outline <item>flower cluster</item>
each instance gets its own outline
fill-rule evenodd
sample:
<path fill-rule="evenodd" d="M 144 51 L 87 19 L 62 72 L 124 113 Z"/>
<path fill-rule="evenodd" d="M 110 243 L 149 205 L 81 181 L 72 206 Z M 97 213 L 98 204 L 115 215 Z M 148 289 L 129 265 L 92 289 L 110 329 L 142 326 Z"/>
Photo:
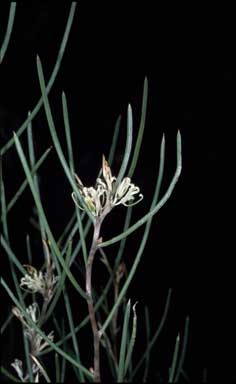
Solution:
<path fill-rule="evenodd" d="M 25 335 L 29 340 L 31 347 L 31 353 L 35 356 L 37 356 L 39 352 L 41 352 L 48 344 L 47 342 L 43 340 L 43 339 L 35 330 L 28 322 L 24 315 L 17 307 L 13 307 L 12 311 L 15 316 L 20 320 L 23 325 L 24 329 L 24 333 Z M 40 317 L 40 311 L 37 303 L 34 302 L 34 303 L 27 308 L 26 309 L 27 313 L 35 324 L 39 322 L 38 321 Z M 47 336 L 49 339 L 53 341 L 53 331 L 51 331 Z"/>
<path fill-rule="evenodd" d="M 13 307 L 12 312 L 20 321 L 22 323 L 24 335 L 28 340 L 31 360 L 32 371 L 34 378 L 33 382 L 38 382 L 40 373 L 45 375 L 45 371 L 43 367 L 40 363 L 37 357 L 43 349 L 48 346 L 48 342 L 40 335 L 32 324 L 32 322 L 40 328 L 45 321 L 49 302 L 52 298 L 55 291 L 56 284 L 59 278 L 53 274 L 54 265 L 48 246 L 50 243 L 43 239 L 43 244 L 45 248 L 46 270 L 45 272 L 39 271 L 31 265 L 24 265 L 26 269 L 26 274 L 21 278 L 20 287 L 31 293 L 40 293 L 43 297 L 42 311 L 36 302 L 34 302 L 26 308 L 26 313 L 16 307 Z M 29 372 L 25 373 L 23 369 L 23 365 L 21 360 L 15 359 L 12 365 L 21 381 L 25 382 L 29 380 Z M 49 340 L 53 341 L 54 336 L 52 331 L 47 336 Z"/>
<path fill-rule="evenodd" d="M 58 280 L 58 277 L 54 276 L 54 274 L 48 272 L 48 271 L 44 273 L 41 271 L 37 271 L 34 267 L 29 265 L 25 265 L 27 272 L 27 274 L 22 278 L 21 279 L 20 287 L 21 287 L 32 293 L 36 293 L 37 292 L 41 293 L 43 297 L 48 299 L 48 301 L 50 300 L 53 294 L 54 288 Z"/>
<path fill-rule="evenodd" d="M 34 362 L 32 365 L 32 372 L 35 378 L 34 382 L 38 382 L 39 378 L 40 371 L 42 370 L 41 366 L 36 357 L 44 348 L 48 346 L 48 344 L 35 330 L 29 323 L 22 312 L 16 307 L 13 307 L 12 312 L 21 322 L 23 326 L 24 334 L 29 341 L 30 349 L 30 353 L 31 357 Z M 22 361 L 16 358 L 11 365 L 15 370 L 18 376 L 23 383 L 29 381 L 29 373 L 24 373 Z M 39 322 L 40 316 L 40 311 L 37 303 L 34 303 L 27 308 L 26 307 L 26 311 L 30 318 L 35 324 Z M 54 337 L 54 336 L 52 330 L 47 336 L 52 342 Z"/>
<path fill-rule="evenodd" d="M 117 183 L 117 178 L 112 175 L 110 167 L 104 156 L 103 155 L 102 164 L 102 178 L 97 178 L 95 187 L 85 187 L 77 175 L 75 175 L 80 193 L 82 197 L 84 202 L 91 213 L 96 217 L 101 216 L 104 212 L 107 213 L 115 206 L 121 204 L 127 206 L 136 204 L 143 199 L 143 195 L 138 192 L 140 192 L 140 188 L 134 185 L 129 177 L 125 177 L 120 183 Z M 79 208 L 83 209 L 79 204 L 76 192 L 72 192 L 72 197 L 75 203 Z M 134 200 L 138 194 L 138 200 Z"/>
<path fill-rule="evenodd" d="M 16 358 L 12 364 L 11 362 L 11 365 L 15 370 L 18 376 L 22 382 L 28 382 L 29 380 L 29 373 L 24 374 L 23 368 L 23 364 L 21 360 L 17 359 Z M 35 364 L 33 364 L 32 367 L 32 372 L 34 376 L 35 374 L 35 378 L 34 382 L 38 382 L 39 380 L 39 367 Z"/>

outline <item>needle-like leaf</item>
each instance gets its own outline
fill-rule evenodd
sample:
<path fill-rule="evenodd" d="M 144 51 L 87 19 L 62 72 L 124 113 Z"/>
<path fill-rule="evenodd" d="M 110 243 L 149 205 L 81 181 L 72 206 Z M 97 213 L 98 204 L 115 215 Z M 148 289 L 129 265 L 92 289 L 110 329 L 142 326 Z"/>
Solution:
<path fill-rule="evenodd" d="M 46 89 L 47 87 L 47 94 L 49 93 L 55 81 L 57 75 L 60 68 L 62 59 L 66 48 L 69 36 L 73 21 L 76 7 L 77 3 L 72 1 L 69 14 L 67 22 L 64 33 L 58 53 L 56 61 L 48 83 Z M 20 137 L 20 135 L 24 132 L 28 125 L 31 120 L 36 116 L 40 109 L 43 104 L 43 100 L 41 96 L 40 98 L 36 105 L 32 111 L 31 115 L 29 116 L 19 128 L 16 132 L 17 136 Z M 11 148 L 14 143 L 14 138 L 12 138 L 3 146 L 0 152 L 1 156 L 5 154 L 8 150 L 10 148 Z"/>
<path fill-rule="evenodd" d="M 2 63 L 6 52 L 8 47 L 11 35 L 13 28 L 15 18 L 16 6 L 16 2 L 11 2 L 10 4 L 10 8 L 8 22 L 4 38 L 2 45 L 0 49 L 0 64 Z"/>

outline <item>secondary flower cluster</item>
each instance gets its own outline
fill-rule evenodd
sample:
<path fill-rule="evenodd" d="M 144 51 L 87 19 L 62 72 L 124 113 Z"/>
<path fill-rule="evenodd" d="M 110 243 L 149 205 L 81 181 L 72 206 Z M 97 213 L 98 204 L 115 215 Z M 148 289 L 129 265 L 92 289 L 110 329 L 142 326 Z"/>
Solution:
<path fill-rule="evenodd" d="M 19 378 L 22 382 L 29 382 L 29 373 L 24 373 L 22 361 L 18 359 L 14 359 L 14 362 L 10 364 L 15 370 Z M 39 369 L 37 365 L 33 363 L 32 368 L 32 372 L 35 377 L 34 382 L 38 382 L 39 380 Z"/>
<path fill-rule="evenodd" d="M 48 299 L 48 301 L 50 300 L 53 294 L 54 288 L 58 280 L 58 277 L 54 276 L 55 275 L 51 273 L 51 270 L 44 273 L 41 271 L 37 271 L 33 266 L 29 265 L 25 265 L 27 272 L 23 278 L 21 278 L 21 280 L 20 287 L 21 287 L 32 293 L 36 293 L 37 292 L 41 293 L 43 297 Z"/>
<path fill-rule="evenodd" d="M 31 347 L 31 353 L 35 356 L 37 356 L 39 352 L 41 352 L 48 344 L 39 334 L 35 332 L 34 328 L 30 325 L 24 315 L 17 307 L 13 307 L 12 311 L 15 316 L 20 320 L 24 328 L 24 333 L 25 335 L 29 340 Z M 27 308 L 26 309 L 27 313 L 33 322 L 37 324 L 40 317 L 40 311 L 37 303 L 34 302 L 34 303 Z M 53 331 L 49 333 L 47 337 L 51 340 L 53 340 Z"/>
<path fill-rule="evenodd" d="M 101 216 L 104 212 L 108 213 L 114 206 L 121 204 L 125 206 L 130 206 L 136 204 L 143 199 L 143 195 L 140 193 L 140 188 L 133 184 L 130 178 L 126 177 L 119 183 L 117 183 L 117 178 L 112 175 L 110 167 L 103 154 L 102 163 L 102 178 L 97 178 L 95 187 L 85 187 L 77 175 L 75 174 L 79 190 L 84 202 L 91 213 L 96 217 Z M 80 205 L 77 197 L 76 192 L 72 192 L 72 197 L 75 203 L 79 208 L 83 209 Z M 135 199 L 138 195 L 138 198 L 135 202 Z"/>
<path fill-rule="evenodd" d="M 18 308 L 13 306 L 12 312 L 22 323 L 24 335 L 28 339 L 32 366 L 32 371 L 34 378 L 34 382 L 39 382 L 39 376 L 44 370 L 37 357 L 39 354 L 48 344 L 32 325 L 32 322 L 41 327 L 44 322 L 49 302 L 52 298 L 55 292 L 56 284 L 59 278 L 53 274 L 54 264 L 48 247 L 48 243 L 44 239 L 43 243 L 45 248 L 46 262 L 46 272 L 39 271 L 31 265 L 24 265 L 26 269 L 26 274 L 21 278 L 20 287 L 31 293 L 40 293 L 43 297 L 43 304 L 41 312 L 36 301 L 26 308 L 27 315 Z M 21 360 L 15 359 L 12 365 L 21 381 L 24 382 L 29 381 L 29 372 L 25 372 L 23 368 L 23 364 Z M 53 341 L 53 331 L 47 335 L 49 340 Z M 30 317 L 31 323 L 29 320 Z"/>
<path fill-rule="evenodd" d="M 32 365 L 32 371 L 35 376 L 35 382 L 38 382 L 39 377 L 40 373 L 40 365 L 36 357 L 43 349 L 49 345 L 34 329 L 29 323 L 24 315 L 17 307 L 13 307 L 12 311 L 15 316 L 20 320 L 23 326 L 24 333 L 29 341 L 31 358 L 32 358 L 34 362 Z M 22 382 L 29 381 L 29 373 L 24 373 L 22 360 L 16 359 L 10 364 L 15 370 L 18 376 Z M 39 320 L 40 316 L 40 311 L 37 303 L 34 303 L 27 308 L 26 307 L 26 311 L 32 321 L 37 324 Z M 46 336 L 53 342 L 53 330 Z"/>

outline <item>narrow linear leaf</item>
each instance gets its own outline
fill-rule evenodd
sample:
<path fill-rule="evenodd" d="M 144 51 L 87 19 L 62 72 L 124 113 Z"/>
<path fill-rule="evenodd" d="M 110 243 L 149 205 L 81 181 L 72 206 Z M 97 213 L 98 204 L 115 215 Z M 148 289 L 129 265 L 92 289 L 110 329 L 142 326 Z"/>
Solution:
<path fill-rule="evenodd" d="M 68 294 L 65 288 L 63 291 L 63 292 L 66 310 L 69 324 L 70 330 L 72 334 L 72 338 L 73 346 L 75 352 L 76 358 L 77 361 L 81 364 L 79 349 L 77 339 L 74 330 L 74 322 L 72 313 L 71 306 Z M 79 370 L 79 375 L 80 381 L 84 382 L 85 381 L 83 372 L 81 369 L 77 369 Z"/>
<path fill-rule="evenodd" d="M 61 245 L 63 242 L 65 238 L 68 234 L 69 232 L 69 238 L 71 237 L 71 233 L 73 233 L 75 226 L 75 230 L 76 232 L 77 223 L 75 223 L 76 215 L 76 214 L 74 211 L 71 217 L 57 241 L 58 245 Z M 72 227 L 73 225 L 73 229 L 71 229 Z M 73 238 L 73 235 L 72 236 Z"/>
<path fill-rule="evenodd" d="M 32 367 L 31 361 L 30 354 L 29 342 L 27 337 L 25 333 L 23 327 L 22 329 L 23 339 L 24 345 L 25 357 L 27 369 L 27 371 L 29 375 L 29 381 L 32 382 L 34 381 Z"/>
<path fill-rule="evenodd" d="M 10 5 L 10 9 L 9 13 L 8 22 L 4 38 L 2 45 L 0 49 L 0 64 L 2 63 L 8 47 L 13 28 L 15 18 L 16 6 L 16 2 L 11 2 Z"/>
<path fill-rule="evenodd" d="M 55 371 L 56 383 L 59 383 L 60 381 L 61 373 L 60 364 L 59 357 L 57 353 L 55 353 Z"/>
<path fill-rule="evenodd" d="M 3 236 L 1 234 L 1 244 L 8 255 L 10 259 L 16 266 L 22 274 L 23 275 L 25 275 L 27 273 L 25 269 L 22 265 L 18 260 L 14 253 L 13 252 L 10 248 Z"/>
<path fill-rule="evenodd" d="M 146 332 L 147 344 L 149 347 L 150 342 L 150 320 L 148 308 L 145 305 L 145 320 Z M 145 359 L 145 366 L 143 378 L 143 382 L 146 382 L 147 380 L 148 375 L 149 371 L 150 359 L 150 348 L 149 348 Z"/>
<path fill-rule="evenodd" d="M 133 127 L 133 123 L 132 110 L 130 103 L 128 106 L 127 115 L 127 130 L 126 145 L 122 163 L 117 177 L 116 184 L 119 185 L 125 174 L 128 164 L 131 152 L 132 146 Z"/>
<path fill-rule="evenodd" d="M 124 381 L 125 367 L 126 349 L 127 347 L 127 335 L 129 323 L 130 313 L 130 305 L 131 307 L 130 300 L 129 300 L 125 311 L 123 327 L 122 334 L 119 359 L 118 369 L 118 373 L 117 382 L 122 382 Z"/>
<path fill-rule="evenodd" d="M 55 147 L 58 157 L 64 170 L 66 176 L 77 196 L 82 206 L 90 218 L 92 222 L 94 222 L 94 218 L 81 196 L 74 178 L 72 175 L 70 170 L 68 166 L 60 144 L 53 119 L 49 102 L 47 95 L 44 77 L 41 61 L 38 55 L 37 58 L 37 68 L 40 86 L 42 94 L 44 105 L 46 115 L 50 132 L 52 137 L 53 143 Z"/>
<path fill-rule="evenodd" d="M 5 239 L 6 237 L 7 242 L 9 242 L 8 226 L 7 219 L 6 201 L 5 195 L 4 180 L 3 182 L 2 171 L 1 174 L 1 208 L 2 214 L 3 232 Z"/>
<path fill-rule="evenodd" d="M 18 200 L 21 195 L 24 191 L 28 185 L 27 177 L 20 186 L 17 191 L 8 204 L 6 209 L 8 214 Z M 33 176 L 44 162 L 49 154 L 51 150 L 51 147 L 47 149 L 35 164 L 35 165 L 31 170 L 31 175 Z"/>
<path fill-rule="evenodd" d="M 62 96 L 63 115 L 65 129 L 66 139 L 68 156 L 70 168 L 72 173 L 74 172 L 74 162 L 72 145 L 71 140 L 71 135 L 69 119 L 67 103 L 66 96 L 64 92 L 63 91 Z"/>
<path fill-rule="evenodd" d="M 4 241 L 5 244 L 7 249 L 10 249 L 10 243 L 8 231 L 8 222 L 7 218 L 6 205 L 5 193 L 3 177 L 1 174 L 1 207 L 3 214 L 3 233 L 5 237 L 6 241 Z M 9 258 L 10 264 L 10 271 L 15 287 L 18 297 L 22 305 L 24 306 L 24 302 L 21 289 L 20 290 L 18 279 L 15 268 L 14 263 L 13 263 L 11 258 Z M 1 237 L 1 242 L 2 240 L 2 235 Z"/>
<path fill-rule="evenodd" d="M 169 382 L 172 383 L 173 381 L 176 367 L 178 355 L 179 349 L 180 340 L 180 336 L 178 333 L 176 340 L 174 352 L 171 366 L 169 376 Z"/>
<path fill-rule="evenodd" d="M 138 134 L 136 142 L 133 156 L 131 164 L 128 173 L 128 175 L 131 179 L 133 175 L 137 164 L 140 152 L 143 137 L 146 119 L 147 102 L 148 96 L 148 81 L 146 77 L 145 77 L 143 89 L 142 105 L 141 116 Z"/>
<path fill-rule="evenodd" d="M 49 93 L 55 81 L 57 75 L 60 68 L 62 59 L 64 55 L 65 49 L 67 45 L 68 40 L 74 17 L 77 3 L 72 1 L 69 14 L 63 37 L 61 43 L 56 60 L 55 65 L 51 74 L 47 87 L 47 94 Z M 16 132 L 19 138 L 20 136 L 23 132 L 24 132 L 28 125 L 31 120 L 36 116 L 40 109 L 43 104 L 43 100 L 41 96 L 40 98 L 36 105 L 32 111 L 31 116 L 29 116 Z M 2 156 L 7 152 L 9 148 L 11 148 L 14 143 L 14 138 L 12 138 L 3 146 L 0 152 Z"/>
<path fill-rule="evenodd" d="M 188 337 L 189 329 L 189 317 L 187 317 L 185 323 L 184 333 L 183 338 L 183 344 L 179 360 L 179 362 L 178 366 L 176 370 L 176 376 L 175 374 L 174 382 L 178 382 L 179 380 L 180 375 L 182 372 L 182 370 L 185 358 L 187 346 Z"/>
<path fill-rule="evenodd" d="M 27 134 L 29 153 L 29 159 L 31 168 L 33 168 L 35 165 L 35 153 L 33 140 L 32 125 L 32 121 L 30 121 L 27 128 Z M 45 230 L 42 219 L 41 218 L 39 214 L 38 216 L 40 227 L 41 238 L 43 241 L 46 237 L 45 234 Z M 33 179 L 38 196 L 41 201 L 41 199 L 40 190 L 38 180 L 37 173 L 35 172 Z M 59 267 L 57 264 L 57 269 L 59 269 Z M 44 249 L 44 253 L 45 255 L 45 251 Z M 30 111 L 29 114 L 30 116 Z"/>
<path fill-rule="evenodd" d="M 119 115 L 117 119 L 115 124 L 113 137 L 112 139 L 112 143 L 110 148 L 110 152 L 108 158 L 108 162 L 110 165 L 111 166 L 113 162 L 116 148 L 117 146 L 118 137 L 120 128 L 121 120 L 121 115 Z"/>
<path fill-rule="evenodd" d="M 62 361 L 61 378 L 61 382 L 63 383 L 65 382 L 65 378 L 67 363 L 67 361 L 63 356 Z M 65 339 L 65 329 L 64 320 L 62 323 L 62 331 L 61 338 L 64 339 Z M 66 341 L 63 345 L 63 349 L 65 350 Z"/>
<path fill-rule="evenodd" d="M 3 374 L 9 379 L 14 382 L 20 382 L 20 380 L 11 373 L 5 368 L 2 366 L 1 367 L 1 373 Z"/>
<path fill-rule="evenodd" d="M 128 369 L 132 360 L 132 355 L 135 343 L 137 330 L 137 316 L 135 306 L 136 308 L 137 303 L 136 302 L 133 306 L 133 321 L 131 338 L 128 346 L 126 358 L 125 363 L 124 376 L 125 376 Z"/>

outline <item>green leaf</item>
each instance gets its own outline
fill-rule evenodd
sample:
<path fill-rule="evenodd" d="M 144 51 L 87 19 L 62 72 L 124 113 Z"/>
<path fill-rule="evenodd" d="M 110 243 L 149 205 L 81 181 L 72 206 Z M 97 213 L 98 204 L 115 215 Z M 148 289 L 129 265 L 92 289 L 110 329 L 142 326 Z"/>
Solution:
<path fill-rule="evenodd" d="M 5 191 L 3 179 L 3 175 L 1 173 L 1 207 L 3 214 L 3 233 L 5 237 L 6 241 L 4 239 L 5 249 L 10 249 L 10 243 L 8 231 L 8 226 L 7 215 L 6 206 Z M 22 292 L 19 286 L 18 278 L 16 274 L 15 268 L 11 258 L 10 259 L 10 270 L 12 277 L 16 290 L 18 297 L 22 305 L 24 305 L 24 301 L 23 299 Z M 2 235 L 1 237 L 1 243 L 2 241 Z"/>
<path fill-rule="evenodd" d="M 2 169 L 1 172 L 1 209 L 2 213 L 3 231 L 4 236 L 6 239 L 8 243 L 9 241 L 8 227 L 7 216 L 6 201 L 5 194 L 4 181 L 3 183 Z"/>
<path fill-rule="evenodd" d="M 183 340 L 183 344 L 179 360 L 178 368 L 177 366 L 175 377 L 174 380 L 174 382 L 178 382 L 179 381 L 179 377 L 182 372 L 182 370 L 185 358 L 187 346 L 188 337 L 189 329 L 189 317 L 187 317 L 185 322 L 185 326 Z"/>
<path fill-rule="evenodd" d="M 178 333 L 176 340 L 175 347 L 173 355 L 172 362 L 170 369 L 169 376 L 169 380 L 168 382 L 172 383 L 173 381 L 176 367 L 178 355 L 179 349 L 180 340 L 180 336 Z"/>
<path fill-rule="evenodd" d="M 111 166 L 113 162 L 116 148 L 117 146 L 118 137 L 120 128 L 121 120 L 121 115 L 119 115 L 117 119 L 115 124 L 113 137 L 109 155 L 108 160 L 109 165 Z"/>
<path fill-rule="evenodd" d="M 146 332 L 147 344 L 149 347 L 150 341 L 150 320 L 148 308 L 145 305 L 145 320 Z M 145 360 L 145 368 L 143 378 L 143 382 L 146 382 L 147 380 L 149 370 L 150 360 L 150 348 L 148 348 L 148 349 Z"/>
<path fill-rule="evenodd" d="M 143 136 L 145 126 L 146 116 L 147 105 L 148 91 L 148 81 L 146 77 L 145 76 L 143 91 L 142 105 L 141 116 L 138 134 L 136 142 L 133 156 L 131 164 L 128 173 L 128 175 L 131 179 L 133 175 L 137 164 L 140 152 Z"/>
<path fill-rule="evenodd" d="M 42 66 L 39 56 L 37 56 L 37 68 L 40 86 L 42 94 L 44 105 L 46 115 L 50 132 L 52 137 L 53 143 L 55 147 L 57 154 L 63 168 L 65 174 L 73 189 L 76 193 L 81 205 L 84 209 L 90 218 L 93 223 L 95 219 L 85 203 L 78 189 L 77 185 L 69 167 L 67 163 L 60 144 L 53 119 L 49 102 L 47 95 L 45 83 Z"/>
<path fill-rule="evenodd" d="M 11 2 L 10 5 L 10 9 L 9 13 L 8 22 L 5 34 L 2 45 L 0 49 L 0 64 L 2 63 L 6 52 L 8 47 L 11 35 L 13 28 L 15 18 L 16 6 L 16 2 Z"/>
<path fill-rule="evenodd" d="M 119 359 L 118 370 L 117 382 L 123 382 L 124 378 L 125 370 L 125 360 L 126 356 L 127 340 L 127 335 L 129 323 L 130 311 L 130 299 L 126 307 L 124 318 L 122 334 L 121 342 Z"/>
<path fill-rule="evenodd" d="M 64 92 L 63 91 L 62 96 L 63 114 L 65 130 L 67 147 L 69 163 L 72 174 L 74 171 L 74 165 L 73 150 L 71 140 L 71 136 L 69 120 L 67 103 L 66 96 Z"/>
<path fill-rule="evenodd" d="M 10 259 L 16 266 L 22 274 L 23 275 L 25 275 L 27 273 L 25 269 L 22 265 L 18 260 L 17 258 L 11 249 L 2 235 L 1 236 L 1 243 L 4 249 L 8 255 Z"/>
<path fill-rule="evenodd" d="M 76 214 L 74 211 L 70 219 L 67 224 L 64 228 L 60 236 L 57 241 L 57 244 L 60 245 L 64 242 L 65 238 L 68 234 L 69 232 L 69 238 L 67 238 L 67 241 L 69 241 L 69 239 L 73 237 L 73 236 L 76 231 L 77 227 L 77 223 L 75 223 L 76 215 Z M 72 228 L 73 225 L 73 230 Z"/>
<path fill-rule="evenodd" d="M 65 50 L 68 40 L 73 21 L 76 7 L 77 3 L 72 1 L 69 14 L 67 22 L 64 33 L 58 53 L 56 60 L 55 65 L 51 74 L 47 87 L 47 93 L 48 95 L 55 81 L 57 75 L 60 68 L 62 59 L 64 55 Z M 43 100 L 41 96 L 40 98 L 36 105 L 32 111 L 31 116 L 29 116 L 16 132 L 17 136 L 20 137 L 20 135 L 24 132 L 28 125 L 31 120 L 36 116 L 40 109 L 43 104 Z M 3 146 L 0 152 L 1 156 L 3 156 L 14 143 L 14 138 L 12 138 Z"/>
<path fill-rule="evenodd" d="M 29 159 L 31 168 L 33 168 L 35 165 L 35 155 L 33 139 L 32 126 L 32 122 L 30 121 L 27 128 L 28 150 L 29 148 Z M 45 240 L 46 236 L 45 235 L 45 230 L 42 219 L 41 218 L 39 214 L 38 215 L 40 227 L 41 237 L 42 240 Z M 38 196 L 41 201 L 41 199 L 39 185 L 38 180 L 37 173 L 35 172 L 33 179 Z M 60 269 L 58 264 L 57 263 L 57 267 L 58 271 Z M 29 114 L 30 116 L 30 111 Z"/>
<path fill-rule="evenodd" d="M 69 325 L 72 336 L 72 340 L 75 353 L 76 357 L 76 361 L 77 361 L 81 364 L 79 349 L 77 340 L 76 335 L 74 331 L 74 322 L 71 307 L 69 297 L 67 292 L 65 288 L 63 291 L 63 292 L 66 310 L 68 318 Z M 79 368 L 78 367 L 80 381 L 84 382 L 84 376 L 83 371 Z"/>
<path fill-rule="evenodd" d="M 27 373 L 29 374 L 29 381 L 32 382 L 34 381 L 33 375 L 32 366 L 30 355 L 30 352 L 29 341 L 24 331 L 24 328 L 22 328 L 22 333 L 24 345 L 25 356 L 27 369 Z"/>
<path fill-rule="evenodd" d="M 117 177 L 116 184 L 119 185 L 125 174 L 128 164 L 131 152 L 132 146 L 133 127 L 133 123 L 132 110 L 130 103 L 128 106 L 127 115 L 127 130 L 126 145 L 122 163 Z"/>
<path fill-rule="evenodd" d="M 28 185 L 28 182 L 26 177 L 25 179 L 20 186 L 17 191 L 8 204 L 6 208 L 6 212 L 9 213 L 9 212 L 13 207 L 18 200 L 21 195 L 24 191 Z M 35 164 L 31 171 L 32 177 L 44 162 L 46 159 L 48 155 L 51 150 L 51 147 L 47 149 Z M 1 218 L 2 220 L 2 217 Z"/>
<path fill-rule="evenodd" d="M 57 353 L 55 353 L 55 373 L 56 383 L 59 383 L 60 381 L 60 375 L 61 377 L 60 372 L 61 372 L 60 365 L 59 357 Z"/>
<path fill-rule="evenodd" d="M 14 382 L 21 382 L 20 379 L 11 374 L 7 369 L 2 366 L 1 367 L 1 373 L 3 374 L 9 379 Z"/>
<path fill-rule="evenodd" d="M 136 338 L 137 328 L 137 316 L 135 308 L 137 304 L 136 302 L 133 306 L 133 321 L 131 338 L 128 346 L 127 351 L 125 362 L 124 376 L 125 376 L 128 369 L 132 360 L 132 355 Z"/>

